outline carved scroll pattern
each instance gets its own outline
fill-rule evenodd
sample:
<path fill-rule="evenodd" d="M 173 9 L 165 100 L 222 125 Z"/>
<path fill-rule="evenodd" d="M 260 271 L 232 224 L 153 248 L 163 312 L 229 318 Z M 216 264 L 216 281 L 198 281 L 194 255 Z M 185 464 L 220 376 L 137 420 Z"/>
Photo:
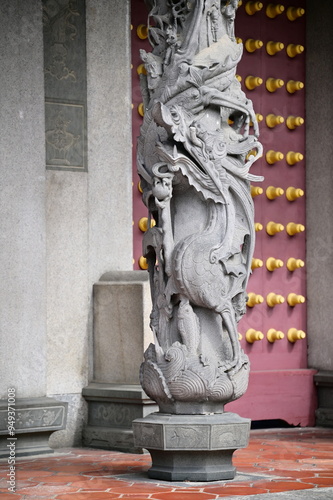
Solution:
<path fill-rule="evenodd" d="M 91 414 L 89 418 L 89 423 L 93 425 L 110 426 L 114 425 L 117 426 L 130 426 L 135 416 L 133 411 L 131 412 L 129 408 L 125 408 L 120 405 L 110 403 L 106 404 L 98 403 L 93 403 L 91 406 Z"/>
<path fill-rule="evenodd" d="M 49 62 L 44 69 L 45 73 L 59 80 L 68 79 L 76 81 L 77 76 L 75 71 L 68 67 L 68 51 L 67 44 L 77 37 L 77 28 L 74 23 L 75 17 L 80 15 L 75 2 L 71 1 L 50 0 L 43 3 L 43 17 L 44 29 L 49 30 L 52 41 L 50 57 Z"/>

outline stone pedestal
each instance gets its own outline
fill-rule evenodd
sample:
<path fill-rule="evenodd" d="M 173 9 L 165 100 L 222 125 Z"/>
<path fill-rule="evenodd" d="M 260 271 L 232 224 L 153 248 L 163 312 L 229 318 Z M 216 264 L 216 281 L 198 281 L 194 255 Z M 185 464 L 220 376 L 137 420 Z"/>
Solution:
<path fill-rule="evenodd" d="M 148 472 L 149 478 L 173 481 L 208 481 L 234 479 L 236 471 L 232 463 L 233 452 L 248 445 L 250 426 L 250 420 L 242 418 L 236 414 L 230 413 L 199 415 L 177 415 L 158 413 L 154 413 L 143 419 L 137 419 L 133 424 L 135 446 L 145 448 L 150 452 L 152 459 L 152 467 Z"/>
<path fill-rule="evenodd" d="M 15 421 L 13 425 L 15 429 L 15 436 L 8 438 L 8 408 L 7 401 L 3 400 L 0 404 L 0 458 L 8 458 L 8 442 L 11 441 L 15 442 L 15 453 L 16 457 L 52 453 L 55 451 L 49 447 L 48 442 L 50 436 L 52 432 L 65 429 L 66 425 L 68 403 L 59 401 L 52 398 L 44 397 L 40 398 L 35 398 L 17 399 L 15 405 L 10 405 L 15 408 Z"/>
<path fill-rule="evenodd" d="M 134 419 L 144 417 L 158 409 L 156 403 L 149 399 L 139 385 L 111 384 L 91 383 L 89 386 L 83 389 L 83 395 L 88 403 L 88 424 L 85 428 L 83 434 L 84 446 L 106 449 L 117 450 L 130 453 L 142 453 L 142 447 L 135 447 L 133 440 L 133 436 L 132 423 Z"/>
<path fill-rule="evenodd" d="M 94 298 L 94 344 L 93 348 L 94 364 L 93 381 L 111 384 L 139 384 L 139 369 L 143 359 L 143 353 L 153 338 L 149 325 L 149 316 L 151 308 L 151 302 L 149 284 L 149 277 L 147 271 L 113 271 L 102 276 L 99 282 L 95 283 L 93 288 Z"/>
<path fill-rule="evenodd" d="M 83 389 L 82 395 L 88 403 L 88 423 L 83 432 L 83 439 L 86 446 L 136 453 L 141 453 L 143 448 L 134 446 L 133 440 L 132 421 L 138 418 L 142 418 L 150 413 L 158 410 L 157 404 L 149 398 L 139 384 L 139 371 L 143 358 L 143 353 L 153 338 L 149 325 L 149 316 L 151 308 L 151 300 L 147 271 L 113 271 L 104 274 L 94 286 L 94 369 L 93 382 Z"/>
<path fill-rule="evenodd" d="M 318 407 L 316 411 L 316 425 L 326 427 L 333 427 L 333 371 L 320 371 L 314 375 L 314 380 L 317 387 L 318 395 Z"/>

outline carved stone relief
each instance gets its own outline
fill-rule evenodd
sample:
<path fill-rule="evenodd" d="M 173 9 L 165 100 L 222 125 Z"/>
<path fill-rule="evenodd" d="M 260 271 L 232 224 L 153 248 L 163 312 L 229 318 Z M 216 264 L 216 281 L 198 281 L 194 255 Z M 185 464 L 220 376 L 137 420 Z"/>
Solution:
<path fill-rule="evenodd" d="M 172 425 L 165 429 L 165 435 L 166 446 L 170 449 L 182 449 L 187 446 L 192 449 L 209 449 L 210 441 L 210 426 L 201 426 L 201 428 L 197 427 L 194 425 L 182 426 Z"/>
<path fill-rule="evenodd" d="M 156 424 L 158 425 L 152 425 L 148 424 L 146 425 L 141 425 L 136 427 L 137 438 L 139 445 L 143 446 L 148 449 L 153 448 L 159 448 L 163 447 L 163 429 L 162 425 Z"/>
<path fill-rule="evenodd" d="M 77 37 L 78 30 L 75 24 L 75 17 L 80 15 L 77 4 L 77 2 L 68 0 L 47 0 L 43 2 L 43 16 L 44 32 L 47 36 L 49 41 L 48 46 L 48 57 L 47 57 L 44 70 L 46 74 L 58 80 L 68 79 L 77 80 L 77 73 L 71 66 L 69 62 L 69 54 L 71 42 Z"/>
<path fill-rule="evenodd" d="M 23 408 L 16 411 L 16 431 L 19 432 L 25 429 L 28 429 L 34 431 L 41 429 L 51 428 L 53 430 L 62 429 L 64 426 L 66 415 L 65 406 L 53 406 L 48 408 Z M 5 429 L 7 425 L 7 414 L 6 410 L 0 410 L 0 430 Z"/>
<path fill-rule="evenodd" d="M 44 50 L 44 65 L 46 106 L 45 107 L 46 129 L 46 165 L 47 169 L 66 170 L 86 170 L 86 59 L 85 36 L 85 0 L 43 0 Z"/>
<path fill-rule="evenodd" d="M 89 410 L 89 425 L 107 426 L 130 427 L 132 422 L 136 416 L 134 410 L 128 407 L 125 407 L 119 404 L 107 403 L 91 403 Z"/>
<path fill-rule="evenodd" d="M 46 125 L 46 130 L 45 134 L 46 144 L 46 161 L 47 167 L 80 168 L 84 168 L 85 126 L 85 111 L 83 105 L 79 105 L 49 102 L 45 102 L 46 115 L 45 119 Z"/>

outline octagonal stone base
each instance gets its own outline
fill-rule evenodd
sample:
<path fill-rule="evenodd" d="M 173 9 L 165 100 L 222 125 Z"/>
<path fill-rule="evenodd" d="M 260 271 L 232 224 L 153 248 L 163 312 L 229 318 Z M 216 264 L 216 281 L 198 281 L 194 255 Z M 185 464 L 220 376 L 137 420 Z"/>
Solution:
<path fill-rule="evenodd" d="M 154 413 L 144 418 L 133 421 L 134 441 L 136 446 L 144 448 L 150 452 L 152 459 L 152 466 L 147 473 L 150 478 L 172 481 L 212 481 L 234 479 L 236 470 L 232 463 L 233 452 L 248 445 L 250 426 L 250 420 L 241 417 L 233 413 L 198 415 L 181 415 Z"/>

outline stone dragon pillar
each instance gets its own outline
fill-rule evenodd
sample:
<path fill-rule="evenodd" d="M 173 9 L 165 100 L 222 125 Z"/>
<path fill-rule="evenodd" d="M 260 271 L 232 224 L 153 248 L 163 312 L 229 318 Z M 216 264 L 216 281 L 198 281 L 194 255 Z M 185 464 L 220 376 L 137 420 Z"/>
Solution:
<path fill-rule="evenodd" d="M 254 245 L 254 214 L 249 182 L 263 179 L 249 173 L 249 169 L 263 151 L 258 139 L 258 126 L 252 103 L 243 92 L 235 75 L 237 64 L 242 56 L 243 46 L 235 41 L 234 23 L 238 0 L 146 0 L 149 9 L 148 24 L 152 52 L 140 51 L 146 70 L 141 80 L 145 112 L 138 144 L 137 161 L 144 201 L 148 209 L 149 228 L 143 237 L 144 254 L 148 261 L 153 307 L 151 314 L 151 326 L 155 340 L 146 351 L 140 374 L 142 387 L 150 398 L 157 402 L 160 411 L 133 422 L 135 445 L 148 449 L 152 457 L 152 466 L 148 473 L 150 477 L 169 480 L 207 481 L 233 478 L 235 474 L 231 456 L 236 449 L 247 446 L 251 421 L 232 413 L 224 412 L 224 405 L 242 396 L 247 389 L 249 373 L 249 360 L 240 347 L 237 326 L 246 309 L 246 286 L 250 272 Z"/>

